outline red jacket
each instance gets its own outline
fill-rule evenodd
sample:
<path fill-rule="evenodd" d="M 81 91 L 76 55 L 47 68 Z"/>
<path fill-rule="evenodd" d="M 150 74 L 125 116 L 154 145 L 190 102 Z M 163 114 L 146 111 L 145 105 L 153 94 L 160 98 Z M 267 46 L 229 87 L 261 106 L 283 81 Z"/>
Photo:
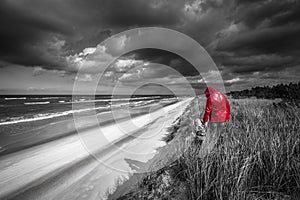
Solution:
<path fill-rule="evenodd" d="M 211 122 L 224 122 L 230 120 L 230 106 L 227 98 L 226 95 L 221 92 L 220 92 L 213 87 L 210 86 L 206 89 L 205 94 L 207 96 L 207 100 L 205 112 L 203 119 L 204 122 L 208 122 L 208 120 Z"/>

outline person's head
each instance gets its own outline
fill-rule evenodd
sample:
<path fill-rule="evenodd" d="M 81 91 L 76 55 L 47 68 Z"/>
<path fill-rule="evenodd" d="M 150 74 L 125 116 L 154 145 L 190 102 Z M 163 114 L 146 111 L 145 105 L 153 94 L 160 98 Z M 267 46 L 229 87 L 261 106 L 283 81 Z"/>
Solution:
<path fill-rule="evenodd" d="M 208 86 L 204 93 L 207 97 L 214 93 L 218 92 L 217 91 L 213 86 Z"/>

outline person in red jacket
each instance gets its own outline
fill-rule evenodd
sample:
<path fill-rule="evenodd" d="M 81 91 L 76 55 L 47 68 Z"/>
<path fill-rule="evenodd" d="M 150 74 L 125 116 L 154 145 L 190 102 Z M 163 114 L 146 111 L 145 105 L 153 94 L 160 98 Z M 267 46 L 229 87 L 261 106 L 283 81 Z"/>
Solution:
<path fill-rule="evenodd" d="M 207 99 L 204 116 L 200 126 L 205 127 L 207 134 L 206 138 L 203 143 L 202 143 L 200 152 L 200 156 L 203 156 L 209 153 L 217 142 L 218 142 L 224 127 L 225 122 L 230 120 L 230 107 L 229 102 L 225 94 L 217 90 L 214 87 L 210 86 L 205 90 L 205 94 L 207 98 Z M 208 127 L 208 122 L 210 122 L 209 127 Z M 203 137 L 206 134 L 202 134 Z"/>
<path fill-rule="evenodd" d="M 226 95 L 212 87 L 213 86 L 209 86 L 204 92 L 207 98 L 206 106 L 205 111 L 203 118 L 204 119 L 200 122 L 199 118 L 196 123 L 197 123 L 199 127 L 203 127 L 203 125 L 206 129 L 208 126 L 208 122 L 211 122 L 213 127 L 218 129 L 219 130 L 223 127 L 224 123 L 225 122 L 229 120 L 230 120 L 230 106 L 227 98 Z M 203 133 L 199 134 L 203 136 Z"/>
<path fill-rule="evenodd" d="M 213 122 L 224 122 L 230 120 L 230 106 L 227 98 L 226 95 L 212 87 L 213 86 L 209 86 L 205 91 L 205 94 L 207 98 L 205 113 L 203 118 L 203 122 L 207 124 L 208 121 Z"/>

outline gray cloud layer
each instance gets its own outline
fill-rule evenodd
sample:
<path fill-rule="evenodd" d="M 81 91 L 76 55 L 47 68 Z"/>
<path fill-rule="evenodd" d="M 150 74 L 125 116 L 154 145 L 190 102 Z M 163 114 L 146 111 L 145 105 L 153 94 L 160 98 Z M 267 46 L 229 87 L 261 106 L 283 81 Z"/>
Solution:
<path fill-rule="evenodd" d="M 133 0 L 101 0 L 81 1 L 69 0 L 64 1 L 54 0 L 45 1 L 33 0 L 5 1 L 0 1 L 0 61 L 27 66 L 39 66 L 46 69 L 68 70 L 65 57 L 79 52 L 88 47 L 94 47 L 112 34 L 135 27 L 150 26 L 160 26 L 174 29 L 187 34 L 195 39 L 207 49 L 223 72 L 224 79 L 230 79 L 234 76 L 242 77 L 248 73 L 275 73 L 281 70 L 290 70 L 294 73 L 295 67 L 300 65 L 300 4 L 298 0 L 277 1 L 273 0 L 252 1 L 248 0 L 189 0 L 185 1 L 179 0 L 149 0 L 145 1 Z M 185 62 L 169 54 L 158 51 L 142 51 L 136 53 L 137 59 L 156 61 L 179 68 Z M 180 70 L 185 75 L 195 75 L 191 66 Z"/>

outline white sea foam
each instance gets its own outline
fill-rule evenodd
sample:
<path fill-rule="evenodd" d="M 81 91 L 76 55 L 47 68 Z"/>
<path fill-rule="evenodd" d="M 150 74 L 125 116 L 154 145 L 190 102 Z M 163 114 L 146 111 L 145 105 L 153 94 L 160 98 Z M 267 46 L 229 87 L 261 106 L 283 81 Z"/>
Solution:
<path fill-rule="evenodd" d="M 48 101 L 44 101 L 46 102 L 26 102 L 23 104 L 28 105 L 37 105 L 43 104 L 47 104 L 51 103 Z"/>
<path fill-rule="evenodd" d="M 116 107 L 131 106 L 141 106 L 149 104 L 155 101 L 156 100 L 149 100 L 147 101 L 137 101 L 133 102 L 119 103 L 113 103 L 112 102 L 111 107 Z"/>
<path fill-rule="evenodd" d="M 0 126 L 2 125 L 6 125 L 19 123 L 24 122 L 28 122 L 41 120 L 54 118 L 57 117 L 65 116 L 76 113 L 85 112 L 95 110 L 103 109 L 106 107 L 98 107 L 96 108 L 88 108 L 76 110 L 72 110 L 61 112 L 54 113 L 50 113 L 36 114 L 31 117 L 26 118 L 22 117 L 20 117 L 10 118 L 10 121 L 6 121 L 0 122 Z"/>
<path fill-rule="evenodd" d="M 5 100 L 13 100 L 26 99 L 26 97 L 22 97 L 18 98 L 5 98 Z"/>
<path fill-rule="evenodd" d="M 32 98 L 29 99 L 55 99 L 66 98 L 64 97 L 36 97 Z"/>

